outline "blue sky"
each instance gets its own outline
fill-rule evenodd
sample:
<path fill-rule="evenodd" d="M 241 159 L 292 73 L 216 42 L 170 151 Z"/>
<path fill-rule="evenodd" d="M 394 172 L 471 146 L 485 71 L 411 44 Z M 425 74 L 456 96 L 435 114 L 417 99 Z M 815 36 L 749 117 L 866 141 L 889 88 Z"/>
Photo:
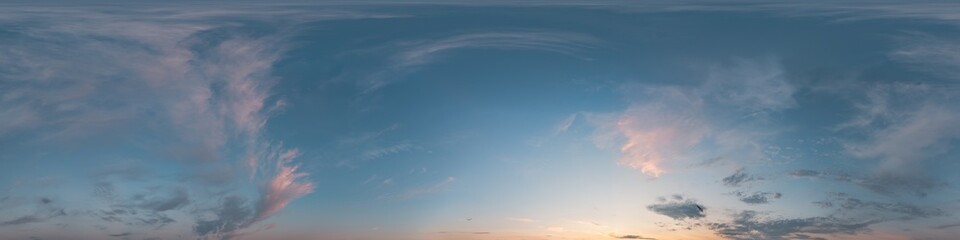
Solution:
<path fill-rule="evenodd" d="M 85 5 L 57 3 L 4 3 L 0 9 L 0 239 L 946 239 L 960 233 L 958 177 L 960 149 L 960 43 L 960 5 L 947 2 L 802 2 L 563 2 L 550 5 L 542 2 L 290 2 L 283 3 L 221 2 L 163 4 L 98 2 Z"/>

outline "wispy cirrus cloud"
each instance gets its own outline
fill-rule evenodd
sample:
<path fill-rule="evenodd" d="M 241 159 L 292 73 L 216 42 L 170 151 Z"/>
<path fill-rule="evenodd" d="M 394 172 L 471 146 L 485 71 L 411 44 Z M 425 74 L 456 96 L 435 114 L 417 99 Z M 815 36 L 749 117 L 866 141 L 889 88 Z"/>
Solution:
<path fill-rule="evenodd" d="M 306 173 L 298 172 L 299 165 L 290 165 L 294 158 L 298 157 L 300 153 L 296 148 L 282 153 L 276 163 L 276 173 L 261 190 L 261 196 L 254 219 L 254 221 L 259 221 L 267 218 L 275 214 L 288 205 L 294 199 L 301 197 L 312 192 L 314 188 L 313 183 L 303 180 L 307 175 Z"/>
<path fill-rule="evenodd" d="M 402 192 L 382 195 L 378 197 L 378 199 L 385 200 L 407 200 L 417 198 L 424 195 L 444 191 L 448 189 L 450 185 L 456 181 L 456 178 L 451 176 L 441 181 L 434 184 L 410 189 Z"/>
<path fill-rule="evenodd" d="M 456 50 L 471 49 L 490 49 L 540 51 L 566 55 L 581 58 L 584 49 L 595 48 L 599 46 L 599 40 L 590 36 L 576 33 L 534 30 L 498 31 L 465 33 L 452 35 L 429 40 L 418 40 L 401 42 L 392 47 L 399 50 L 390 49 L 392 54 L 387 63 L 388 70 L 371 75 L 361 81 L 365 92 L 372 92 L 385 86 L 395 80 L 396 76 L 409 73 L 421 66 L 426 65 Z"/>

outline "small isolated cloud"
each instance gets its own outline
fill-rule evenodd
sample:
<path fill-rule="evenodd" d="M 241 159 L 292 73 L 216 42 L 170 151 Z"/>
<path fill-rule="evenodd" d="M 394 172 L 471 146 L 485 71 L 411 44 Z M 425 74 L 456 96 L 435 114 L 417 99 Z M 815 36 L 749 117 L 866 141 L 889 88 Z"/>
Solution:
<path fill-rule="evenodd" d="M 789 176 L 798 177 L 815 177 L 820 175 L 820 171 L 809 170 L 805 170 L 801 169 L 803 170 L 795 170 L 788 173 Z"/>
<path fill-rule="evenodd" d="M 739 192 L 734 193 L 739 197 L 739 201 L 749 204 L 764 204 L 769 203 L 769 199 L 778 199 L 782 197 L 782 194 L 777 192 L 754 192 L 749 194 L 737 191 Z"/>
<path fill-rule="evenodd" d="M 535 222 L 535 220 L 528 218 L 509 217 L 508 217 L 507 220 L 510 221 L 515 222 L 519 222 L 528 223 Z"/>
<path fill-rule="evenodd" d="M 701 210 L 702 206 L 696 201 L 691 199 L 681 200 L 674 199 L 660 203 L 647 206 L 648 211 L 649 210 L 676 220 L 693 219 L 697 219 L 705 217 L 704 211 Z"/>
<path fill-rule="evenodd" d="M 731 175 L 723 178 L 722 181 L 724 185 L 733 187 L 737 187 L 744 183 L 758 180 L 762 180 L 762 178 L 753 177 L 748 174 L 744 168 L 740 168 Z"/>
<path fill-rule="evenodd" d="M 656 238 L 642 237 L 644 236 L 636 235 L 619 235 L 612 233 L 608 235 L 611 236 L 609 237 L 620 239 L 633 239 L 652 240 L 656 240 Z"/>
<path fill-rule="evenodd" d="M 558 135 L 568 131 L 569 129 L 573 124 L 577 118 L 578 114 L 574 113 L 565 118 L 559 122 L 554 126 L 554 135 Z"/>

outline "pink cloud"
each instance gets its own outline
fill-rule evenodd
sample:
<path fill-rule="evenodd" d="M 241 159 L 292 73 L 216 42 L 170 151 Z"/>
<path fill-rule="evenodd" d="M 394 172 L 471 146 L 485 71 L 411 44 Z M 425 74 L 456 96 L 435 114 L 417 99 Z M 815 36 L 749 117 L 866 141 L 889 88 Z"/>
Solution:
<path fill-rule="evenodd" d="M 679 157 L 683 152 L 699 143 L 704 136 L 705 130 L 703 126 L 695 122 L 697 120 L 673 115 L 644 107 L 629 111 L 618 120 L 617 129 L 625 139 L 625 143 L 619 148 L 623 156 L 618 162 L 654 177 L 658 177 L 665 172 L 661 164 Z"/>
<path fill-rule="evenodd" d="M 299 165 L 288 165 L 292 160 L 300 155 L 299 149 L 292 149 L 279 154 L 277 164 L 277 174 L 268 182 L 263 186 L 261 197 L 254 222 L 265 219 L 280 211 L 284 208 L 293 200 L 310 193 L 314 190 L 314 184 L 303 180 L 309 174 L 298 172 Z"/>

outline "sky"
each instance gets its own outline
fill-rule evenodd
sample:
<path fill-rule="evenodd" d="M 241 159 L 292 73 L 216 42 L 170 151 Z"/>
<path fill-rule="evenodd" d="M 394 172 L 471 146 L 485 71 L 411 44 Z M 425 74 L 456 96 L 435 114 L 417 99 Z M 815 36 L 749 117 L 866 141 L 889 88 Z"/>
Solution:
<path fill-rule="evenodd" d="M 85 2 L 0 2 L 0 239 L 335 239 L 467 240 L 506 239 L 950 239 L 960 232 L 960 4 L 948 2 L 885 1 L 879 2 L 814 1 L 792 2 L 599 1 L 523 2 L 403 1 L 171 2 L 167 3 L 95 1 Z"/>

